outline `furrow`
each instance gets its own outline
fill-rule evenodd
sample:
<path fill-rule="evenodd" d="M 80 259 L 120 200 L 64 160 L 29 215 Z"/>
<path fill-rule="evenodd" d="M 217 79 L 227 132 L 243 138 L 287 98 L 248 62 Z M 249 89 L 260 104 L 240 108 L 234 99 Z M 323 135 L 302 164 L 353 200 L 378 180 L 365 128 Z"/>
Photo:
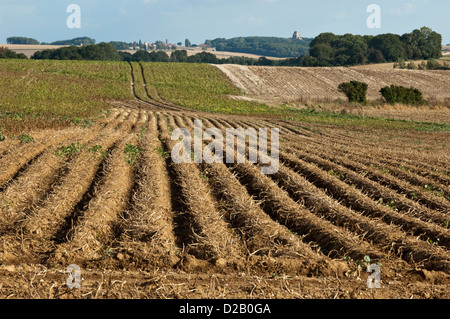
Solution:
<path fill-rule="evenodd" d="M 67 224 L 71 224 L 72 217 L 77 214 L 78 209 L 86 204 L 90 196 L 90 190 L 94 189 L 95 185 L 101 177 L 106 159 L 115 146 L 120 137 L 123 133 L 114 131 L 110 131 L 106 134 L 100 134 L 97 140 L 91 143 L 101 147 L 102 152 L 95 152 L 85 149 L 81 150 L 70 163 L 67 172 L 48 195 L 16 225 L 16 231 L 22 238 L 26 238 L 25 245 L 22 243 L 19 248 L 10 248 L 17 251 L 19 249 L 20 253 L 25 256 L 39 256 L 38 258 L 45 257 L 49 251 L 52 251 L 57 243 L 64 240 L 63 230 L 67 228 Z M 124 125 L 124 130 L 130 132 L 131 126 L 137 121 L 137 114 L 133 114 L 132 118 L 126 121 Z M 38 251 L 31 247 L 40 247 Z"/>
<path fill-rule="evenodd" d="M 43 138 L 29 143 L 21 145 L 12 152 L 9 153 L 0 160 L 0 187 L 4 188 L 8 182 L 16 177 L 20 170 L 54 144 L 59 144 L 80 134 L 82 130 L 67 129 L 47 135 Z"/>
<path fill-rule="evenodd" d="M 354 185 L 362 192 L 375 201 L 379 201 L 383 204 L 400 213 L 406 214 L 427 222 L 432 222 L 441 225 L 445 225 L 445 221 L 449 219 L 447 215 L 431 210 L 408 198 L 355 172 L 345 167 L 323 158 L 317 156 L 299 149 L 294 145 L 286 145 L 286 153 L 291 154 L 308 163 L 317 167 L 347 184 Z"/>
<path fill-rule="evenodd" d="M 338 139 L 336 131 L 333 135 L 328 134 L 318 138 L 311 138 L 294 134 L 289 134 L 285 137 L 292 141 L 296 141 L 312 143 L 319 149 L 332 149 L 339 152 L 344 151 L 350 152 L 354 155 L 358 155 L 363 158 L 370 159 L 374 157 L 373 154 L 380 154 L 376 158 L 379 162 L 399 167 L 408 163 L 418 171 L 424 170 L 429 174 L 443 177 L 447 182 L 450 171 L 446 170 L 449 162 L 443 161 L 440 157 L 432 158 L 433 154 L 427 153 L 424 155 L 414 150 L 410 150 L 410 143 L 403 146 L 398 150 L 395 151 L 390 148 L 383 147 L 383 143 L 372 143 L 366 139 L 362 143 L 357 140 L 362 138 L 358 136 L 352 137 L 340 134 Z M 434 174 L 437 168 L 443 171 L 446 175 L 439 175 Z M 397 159 L 402 158 L 401 162 Z"/>
<path fill-rule="evenodd" d="M 0 193 L 0 203 L 2 203 L 1 220 L 3 220 L 2 227 L 9 225 L 14 225 L 21 215 L 25 216 L 29 210 L 32 210 L 34 206 L 38 205 L 38 201 L 56 185 L 61 177 L 65 174 L 70 163 L 70 157 L 68 163 L 62 156 L 58 156 L 57 153 L 61 144 L 51 147 L 25 167 L 18 177 L 10 183 L 4 192 Z M 77 137 L 71 140 L 64 142 L 74 145 L 87 145 L 96 138 L 97 135 L 109 128 L 104 128 L 94 128 L 87 131 L 79 131 Z M 110 117 L 112 123 L 118 123 L 116 120 L 118 113 Z"/>
<path fill-rule="evenodd" d="M 450 239 L 447 230 L 433 224 L 404 215 L 387 208 L 379 203 L 373 201 L 364 194 L 340 180 L 330 175 L 313 165 L 307 163 L 286 152 L 280 152 L 281 159 L 296 171 L 307 177 L 312 183 L 328 192 L 336 199 L 343 202 L 346 206 L 359 211 L 363 214 L 381 219 L 388 224 L 392 223 L 401 226 L 405 232 L 411 233 L 416 236 L 423 236 L 426 241 L 438 242 L 447 248 L 450 243 Z M 241 123 L 243 127 L 247 127 L 248 123 Z"/>
<path fill-rule="evenodd" d="M 449 258 L 444 248 L 431 245 L 427 242 L 421 241 L 405 234 L 397 227 L 391 224 L 381 223 L 379 221 L 357 213 L 347 207 L 340 204 L 334 199 L 330 198 L 327 193 L 288 168 L 280 165 L 278 173 L 269 176 L 281 187 L 284 187 L 293 199 L 303 204 L 313 212 L 329 220 L 339 227 L 347 228 L 356 234 L 363 235 L 363 237 L 374 242 L 382 249 L 390 247 L 391 251 L 398 253 L 405 260 L 410 261 L 419 260 L 426 263 L 426 267 L 438 269 L 449 272 Z M 291 157 L 293 161 L 297 160 Z"/>
<path fill-rule="evenodd" d="M 114 254 L 112 249 L 116 236 L 119 214 L 126 209 L 133 183 L 134 171 L 134 162 L 130 162 L 130 154 L 126 151 L 129 146 L 134 148 L 138 138 L 139 128 L 146 125 L 148 116 L 146 112 L 131 113 L 131 120 L 127 123 L 125 132 L 126 136 L 119 141 L 115 141 L 108 151 L 109 156 L 104 157 L 98 168 L 97 172 L 88 189 L 69 215 L 65 216 L 65 222 L 60 225 L 54 237 L 55 248 L 50 254 L 46 261 L 47 263 L 76 262 L 84 263 L 88 261 L 99 261 Z"/>
<path fill-rule="evenodd" d="M 311 154 L 321 157 L 352 171 L 356 172 L 364 177 L 393 190 L 400 194 L 417 203 L 430 209 L 446 213 L 450 211 L 450 203 L 441 196 L 435 196 L 428 191 L 422 189 L 392 175 L 375 168 L 371 165 L 362 164 L 365 162 L 361 160 L 359 161 L 350 159 L 352 154 L 339 155 L 334 152 L 330 151 L 325 152 L 320 150 L 307 147 L 306 150 Z"/>
<path fill-rule="evenodd" d="M 216 197 L 228 214 L 228 220 L 242 235 L 249 256 L 256 255 L 264 260 L 264 265 L 272 270 L 279 268 L 280 270 L 286 267 L 294 267 L 295 271 L 303 274 L 320 273 L 332 273 L 343 265 L 337 262 L 332 262 L 312 249 L 317 249 L 303 242 L 301 238 L 293 230 L 273 219 L 261 208 L 261 203 L 253 198 L 232 172 L 222 163 L 208 164 L 203 162 L 202 166 Z M 267 256 L 275 258 L 273 262 L 266 261 Z"/>
<path fill-rule="evenodd" d="M 371 147 L 368 145 L 346 144 L 343 147 L 340 141 L 333 141 L 326 139 L 309 140 L 316 145 L 316 149 L 325 149 L 341 153 L 351 154 L 351 157 L 360 162 L 367 163 L 367 165 L 372 165 L 384 170 L 389 170 L 392 175 L 406 179 L 411 183 L 418 186 L 433 185 L 437 188 L 440 188 L 448 194 L 449 192 L 448 186 L 448 172 L 445 167 L 448 167 L 448 163 L 441 160 L 428 158 L 427 159 L 419 157 L 417 153 L 407 152 L 407 146 L 402 154 L 388 154 L 389 150 L 378 145 L 378 147 Z M 436 170 L 440 170 L 447 174 L 447 175 L 436 174 Z M 288 139 L 297 141 L 299 137 L 291 136 Z M 397 160 L 402 157 L 402 161 Z M 380 156 L 373 156 L 377 154 Z"/>
<path fill-rule="evenodd" d="M 174 211 L 175 232 L 179 238 L 178 246 L 184 249 L 184 252 L 192 255 L 200 259 L 215 262 L 225 257 L 239 256 L 239 253 L 235 251 L 237 245 L 234 245 L 235 237 L 231 230 L 222 218 L 223 213 L 217 209 L 214 200 L 205 182 L 202 178 L 197 166 L 193 164 L 175 163 L 173 162 L 169 164 L 168 170 L 172 180 L 172 195 L 179 197 L 173 200 L 172 208 Z M 170 153 L 176 143 L 169 137 L 168 127 L 176 128 L 173 118 L 169 116 L 167 118 L 168 123 L 163 123 L 162 117 L 159 117 L 159 129 L 161 133 L 161 138 L 164 142 L 166 152 Z"/>
<path fill-rule="evenodd" d="M 70 263 L 85 264 L 90 261 L 100 261 L 110 256 L 115 253 L 112 249 L 114 243 L 115 233 L 114 226 L 121 212 L 126 209 L 127 203 L 132 186 L 133 174 L 133 167 L 124 158 L 124 150 L 127 144 L 135 144 L 136 140 L 136 136 L 132 135 L 127 137 L 120 142 L 107 161 L 103 178 L 101 178 L 93 193 L 93 198 L 89 202 L 85 210 L 78 213 L 72 220 L 73 225 L 68 229 L 66 235 L 67 241 L 57 246 L 46 262 L 51 264 L 58 263 Z"/>
<path fill-rule="evenodd" d="M 356 260 L 362 260 L 364 256 L 368 255 L 373 259 L 379 258 L 383 253 L 376 251 L 365 242 L 344 229 L 340 229 L 331 223 L 318 217 L 301 205 L 293 200 L 288 194 L 277 186 L 271 179 L 260 172 L 257 167 L 247 163 L 233 165 L 232 170 L 247 189 L 251 195 L 255 197 L 260 203 L 261 208 L 270 216 L 277 221 L 302 237 L 304 242 L 308 242 L 313 245 L 321 248 L 323 252 L 334 258 L 340 258 L 348 256 Z"/>
<path fill-rule="evenodd" d="M 355 188 L 351 186 L 318 168 L 301 160 L 290 154 L 280 152 L 281 159 L 296 172 L 304 176 L 313 184 L 330 194 L 334 198 L 353 210 L 359 211 L 365 216 L 373 218 L 379 218 L 387 224 L 394 224 L 400 226 L 405 232 L 415 236 L 423 236 L 426 241 L 431 240 L 435 242 L 438 238 L 445 247 L 450 247 L 450 239 L 447 231 L 431 223 L 428 223 L 397 212 L 383 205 L 379 202 L 375 202 Z"/>
<path fill-rule="evenodd" d="M 378 220 L 369 218 L 357 213 L 346 207 L 341 205 L 335 200 L 329 197 L 324 191 L 319 189 L 296 173 L 281 165 L 279 170 L 276 174 L 269 176 L 281 187 L 285 188 L 286 190 L 294 200 L 301 203 L 305 206 L 312 212 L 328 220 L 337 226 L 348 229 L 366 240 L 371 241 L 381 249 L 398 254 L 404 259 L 409 262 L 416 261 L 424 262 L 428 268 L 450 272 L 448 254 L 442 248 L 434 246 L 414 238 L 405 235 L 399 228 L 392 225 L 388 225 Z"/>
<path fill-rule="evenodd" d="M 165 161 L 166 156 L 161 143 L 158 138 L 158 131 L 156 119 L 156 115 L 152 114 L 147 131 L 140 144 L 143 150 L 143 154 L 137 172 L 137 185 L 132 196 L 129 210 L 120 225 L 121 235 L 116 249 L 123 255 L 121 260 L 124 265 L 131 264 L 142 269 L 147 269 L 153 267 L 171 267 L 179 262 L 179 253 L 173 228 L 173 217 L 171 203 L 171 195 L 169 179 Z"/>

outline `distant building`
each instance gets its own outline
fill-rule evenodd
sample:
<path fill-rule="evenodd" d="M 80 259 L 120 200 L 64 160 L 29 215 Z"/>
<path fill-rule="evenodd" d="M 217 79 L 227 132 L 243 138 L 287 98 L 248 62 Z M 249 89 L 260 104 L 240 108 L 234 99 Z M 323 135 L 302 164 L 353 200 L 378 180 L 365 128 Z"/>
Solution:
<path fill-rule="evenodd" d="M 294 40 L 295 39 L 302 40 L 301 35 L 300 37 L 300 32 L 299 31 L 295 31 L 293 35 Z"/>

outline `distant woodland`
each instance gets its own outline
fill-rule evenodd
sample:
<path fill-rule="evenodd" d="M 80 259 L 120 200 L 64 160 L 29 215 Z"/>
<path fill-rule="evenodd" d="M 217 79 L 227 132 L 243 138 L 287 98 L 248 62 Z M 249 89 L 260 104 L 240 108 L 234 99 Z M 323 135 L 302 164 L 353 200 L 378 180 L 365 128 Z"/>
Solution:
<path fill-rule="evenodd" d="M 408 60 L 433 60 L 442 57 L 442 35 L 427 27 L 423 27 L 414 31 L 400 35 L 390 33 L 373 36 L 365 36 L 349 34 L 341 35 L 336 35 L 332 33 L 323 33 L 312 39 L 304 39 L 265 37 L 242 37 L 230 39 L 222 39 L 208 40 L 204 43 L 210 47 L 215 47 L 217 51 L 224 51 L 262 55 L 260 59 L 245 57 L 232 57 L 224 59 L 220 59 L 212 53 L 204 51 L 189 57 L 186 50 L 138 50 L 133 54 L 123 51 L 127 49 L 127 43 L 115 41 L 108 43 L 95 44 L 95 40 L 87 37 L 64 41 L 53 42 L 52 44 L 69 45 L 58 49 L 52 49 L 36 52 L 31 59 L 84 60 L 135 61 L 140 62 L 172 62 L 195 63 L 228 64 L 278 66 L 301 66 L 308 67 L 341 66 L 348 66 L 390 62 L 401 63 Z M 37 40 L 21 37 L 10 37 L 8 43 L 30 44 Z M 0 58 L 17 58 L 5 50 Z M 276 60 L 269 59 L 264 56 L 273 57 L 289 57 L 284 59 Z"/>
<path fill-rule="evenodd" d="M 303 56 L 303 55 L 308 54 L 310 42 L 314 39 L 306 38 L 302 40 L 291 38 L 263 37 L 236 37 L 238 38 L 226 39 L 216 39 L 211 41 L 207 41 L 204 43 L 208 43 L 218 51 L 245 53 L 271 57 L 286 58 Z"/>
<path fill-rule="evenodd" d="M 424 27 L 409 33 L 398 35 L 389 33 L 375 36 L 364 36 L 348 34 L 339 36 L 332 33 L 323 33 L 316 37 L 310 44 L 309 55 L 303 57 L 301 61 L 301 66 L 342 66 L 361 65 L 371 63 L 377 63 L 396 62 L 404 60 L 421 60 L 436 59 L 442 57 L 442 37 L 439 33 L 432 31 L 430 28 Z"/>
<path fill-rule="evenodd" d="M 77 46 L 82 45 L 90 45 L 95 44 L 95 40 L 88 37 L 82 37 L 76 38 L 69 40 L 65 40 L 57 41 L 50 43 L 42 42 L 42 43 L 37 40 L 32 38 L 22 37 L 8 37 L 7 40 L 7 44 L 28 45 L 73 45 Z"/>

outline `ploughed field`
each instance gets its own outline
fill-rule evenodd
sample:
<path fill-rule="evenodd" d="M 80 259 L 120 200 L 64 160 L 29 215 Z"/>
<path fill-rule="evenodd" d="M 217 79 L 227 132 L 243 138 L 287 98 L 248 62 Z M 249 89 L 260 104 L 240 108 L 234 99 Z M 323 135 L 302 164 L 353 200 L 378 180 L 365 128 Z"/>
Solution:
<path fill-rule="evenodd" d="M 390 130 L 349 128 L 332 125 L 285 121 L 262 116 L 221 115 L 188 110 L 164 101 L 151 100 L 133 70 L 132 88 L 137 101 L 111 102 L 111 108 L 89 126 L 30 132 L 31 139 L 10 138 L 0 143 L 0 298 L 374 298 L 446 298 L 449 294 L 450 256 L 449 214 L 450 210 L 450 156 L 448 152 L 448 133 L 409 131 L 399 135 Z M 257 164 L 245 163 L 237 164 L 174 164 L 170 155 L 175 142 L 170 137 L 175 128 L 187 128 L 193 137 L 194 121 L 202 119 L 203 129 L 218 128 L 225 134 L 226 128 L 280 128 L 280 163 L 278 173 L 264 176 Z M 366 285 L 368 264 L 378 264 L 381 272 L 381 289 L 371 289 Z M 81 268 L 81 288 L 70 289 L 67 285 L 67 267 L 74 264 Z"/>
<path fill-rule="evenodd" d="M 243 295 L 254 290 L 245 291 L 242 273 L 248 276 L 306 278 L 339 278 L 342 287 L 365 290 L 365 282 L 354 279 L 368 277 L 357 267 L 366 255 L 381 265 L 384 294 L 401 294 L 407 286 L 437 280 L 429 294 L 448 294 L 449 253 L 449 164 L 448 154 L 439 153 L 424 155 L 409 140 L 386 149 L 389 134 L 366 134 L 362 137 L 351 136 L 358 133 L 324 127 L 313 128 L 292 123 L 202 116 L 204 128 L 251 127 L 281 127 L 280 169 L 275 175 L 264 175 L 254 164 L 173 164 L 169 156 L 173 142 L 169 134 L 176 127 L 192 128 L 195 115 L 161 110 L 137 109 L 123 105 L 113 109 L 102 122 L 95 127 L 38 132 L 31 143 L 12 142 L 1 146 L 1 240 L 2 276 L 8 278 L 13 273 L 27 272 L 33 263 L 45 281 L 22 287 L 24 293 L 47 294 L 48 290 L 38 288 L 56 275 L 53 271 L 75 263 L 81 266 L 84 276 L 105 269 L 127 273 L 120 283 L 134 272 L 150 281 L 136 288 L 136 294 L 146 292 L 153 297 L 172 296 L 169 287 L 157 288 L 157 277 L 166 272 L 172 276 L 184 274 L 192 277 L 210 274 L 232 278 L 228 292 L 223 291 L 224 297 L 238 293 L 234 285 L 238 282 Z M 344 297 L 353 291 L 336 286 L 312 294 Z M 111 293 L 133 294 L 133 288 L 110 284 Z M 295 297 L 300 291 L 281 287 L 276 296 Z M 6 280 L 1 294 L 20 288 Z M 201 293 L 185 282 L 185 296 Z M 139 157 L 126 152 L 127 145 L 139 148 Z M 444 147 L 430 137 L 426 142 L 427 147 Z M 59 293 L 65 288 L 56 286 Z"/>
<path fill-rule="evenodd" d="M 375 65 L 351 67 L 334 67 L 312 68 L 300 67 L 296 68 L 290 67 L 273 67 L 226 65 L 218 65 L 217 67 L 230 77 L 235 85 L 247 93 L 249 97 L 267 101 L 289 102 L 298 101 L 333 101 L 337 99 L 346 100 L 346 96 L 338 90 L 339 84 L 353 80 L 365 82 L 369 85 L 367 96 L 368 100 L 376 100 L 381 98 L 380 89 L 393 84 L 408 87 L 413 87 L 419 89 L 426 99 L 441 100 L 448 100 L 450 96 L 448 89 L 450 77 L 447 71 L 393 69 L 379 69 Z"/>

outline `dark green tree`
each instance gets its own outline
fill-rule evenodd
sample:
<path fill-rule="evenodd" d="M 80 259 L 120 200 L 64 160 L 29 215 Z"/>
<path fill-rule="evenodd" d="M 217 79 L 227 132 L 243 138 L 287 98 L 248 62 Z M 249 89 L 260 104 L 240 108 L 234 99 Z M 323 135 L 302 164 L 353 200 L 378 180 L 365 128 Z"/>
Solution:
<path fill-rule="evenodd" d="M 320 62 L 317 58 L 307 55 L 302 57 L 301 57 L 300 61 L 298 65 L 305 67 L 318 67 L 323 66 L 321 60 Z"/>
<path fill-rule="evenodd" d="M 39 51 L 35 53 L 32 57 L 32 59 L 40 59 L 63 60 L 86 60 L 109 61 L 118 61 L 122 60 L 122 57 L 114 46 L 108 43 L 100 43 L 100 44 L 84 46 L 80 47 L 76 46 L 63 47 L 58 49 L 54 49 Z"/>
<path fill-rule="evenodd" d="M 338 88 L 338 89 L 346 95 L 349 101 L 350 102 L 354 102 L 366 105 L 366 97 L 368 86 L 367 84 L 362 82 L 356 81 L 351 81 L 349 82 L 341 83 Z"/>
<path fill-rule="evenodd" d="M 255 65 L 266 66 L 271 66 L 273 65 L 273 61 L 265 57 L 260 57 L 258 60 L 257 64 Z"/>
<path fill-rule="evenodd" d="M 26 55 L 22 53 L 18 54 L 8 48 L 0 47 L 0 59 L 28 59 Z"/>
<path fill-rule="evenodd" d="M 416 29 L 411 33 L 407 33 L 402 35 L 401 39 L 405 46 L 405 50 L 407 54 L 408 59 L 436 59 L 442 57 L 442 36 L 438 33 L 427 27 L 422 27 L 420 30 Z"/>
<path fill-rule="evenodd" d="M 346 34 L 336 41 L 334 45 L 337 51 L 336 58 L 337 60 L 339 55 L 343 55 L 349 58 L 341 60 L 346 62 L 339 65 L 351 65 L 366 64 L 368 60 L 367 58 L 368 52 L 368 44 L 365 38 L 359 35 Z"/>
<path fill-rule="evenodd" d="M 383 54 L 381 50 L 372 48 L 369 48 L 368 50 L 368 54 L 367 58 L 369 63 L 385 63 L 386 61 Z"/>
<path fill-rule="evenodd" d="M 204 63 L 217 64 L 219 63 L 219 59 L 213 54 L 208 52 L 203 52 L 190 56 L 189 56 L 187 60 L 188 63 Z"/>
<path fill-rule="evenodd" d="M 80 37 L 76 38 L 68 40 L 63 40 L 52 42 L 51 45 L 73 45 L 77 46 L 84 45 L 92 45 L 96 43 L 97 42 L 93 39 L 88 37 Z"/>
<path fill-rule="evenodd" d="M 30 45 L 38 45 L 41 43 L 37 40 L 32 38 L 22 37 L 8 37 L 7 40 L 7 44 L 11 44 Z"/>
<path fill-rule="evenodd" d="M 170 59 L 171 62 L 187 62 L 188 56 L 187 51 L 185 50 L 177 50 L 173 52 L 172 53 Z"/>
<path fill-rule="evenodd" d="M 387 62 L 395 62 L 401 59 L 405 60 L 407 57 L 404 46 L 399 35 L 388 33 L 390 34 L 384 34 L 378 35 L 372 38 L 369 43 L 369 46 L 371 49 L 380 51 Z"/>
<path fill-rule="evenodd" d="M 152 62 L 169 62 L 170 60 L 170 58 L 166 52 L 160 51 L 156 51 L 158 52 L 151 52 L 152 58 Z"/>
<path fill-rule="evenodd" d="M 334 65 L 335 63 L 335 51 L 331 45 L 332 44 L 324 43 L 320 43 L 311 47 L 310 52 L 310 56 L 320 61 L 321 65 Z"/>
<path fill-rule="evenodd" d="M 128 50 L 131 45 L 128 43 L 120 41 L 112 41 L 108 43 L 112 44 L 117 50 Z"/>
<path fill-rule="evenodd" d="M 383 87 L 380 91 L 386 102 L 392 104 L 401 103 L 411 105 L 424 105 L 424 100 L 421 91 L 415 88 L 408 88 L 401 86 L 390 85 L 392 86 Z"/>
<path fill-rule="evenodd" d="M 145 50 L 138 50 L 132 55 L 130 60 L 132 61 L 139 62 L 152 62 L 153 57 L 151 53 L 150 53 Z"/>
<path fill-rule="evenodd" d="M 315 38 L 311 41 L 310 46 L 311 48 L 319 44 L 327 44 L 331 46 L 333 46 L 333 43 L 339 39 L 339 36 L 334 34 L 330 32 L 326 32 L 328 33 L 322 33 L 320 34 Z"/>
<path fill-rule="evenodd" d="M 133 55 L 131 53 L 127 52 L 120 51 L 117 53 L 119 53 L 121 61 L 125 61 L 128 62 L 133 61 Z"/>

